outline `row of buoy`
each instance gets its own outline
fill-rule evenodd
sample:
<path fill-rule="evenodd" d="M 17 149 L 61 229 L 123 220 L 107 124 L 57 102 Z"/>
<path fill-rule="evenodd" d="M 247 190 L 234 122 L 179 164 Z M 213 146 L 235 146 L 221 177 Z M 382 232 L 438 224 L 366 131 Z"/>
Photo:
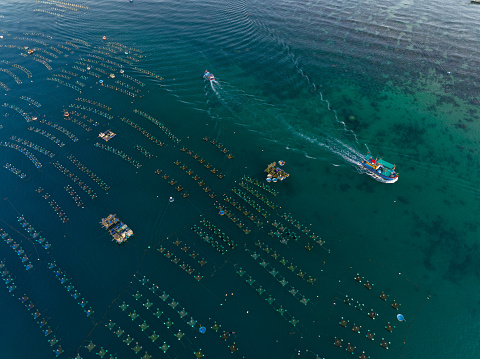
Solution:
<path fill-rule="evenodd" d="M 272 188 L 273 187 L 268 186 L 261 182 L 255 179 L 253 179 L 247 176 L 243 176 L 242 179 L 242 180 L 254 185 L 266 191 L 270 194 L 274 196 L 277 196 L 279 192 Z"/>
<path fill-rule="evenodd" d="M 354 300 L 354 298 L 350 297 L 347 295 L 346 294 L 344 301 L 347 305 L 352 306 L 358 310 L 363 312 L 365 305 L 361 303 L 358 301 Z"/>
<path fill-rule="evenodd" d="M 230 334 L 235 332 L 224 331 L 220 334 L 220 338 L 226 342 L 230 337 Z M 215 321 L 214 320 L 214 324 L 211 327 L 211 329 L 218 333 L 221 327 L 222 326 Z M 235 342 L 232 342 L 234 343 L 228 345 L 228 347 L 232 353 L 233 353 L 238 350 L 238 349 Z M 203 357 L 203 355 L 200 350 L 200 355 L 202 356 L 199 356 L 198 352 L 194 354 L 196 354 L 197 358 L 199 358 Z"/>
<path fill-rule="evenodd" d="M 375 333 L 370 330 L 367 330 L 365 336 L 368 339 L 372 341 L 375 340 Z M 351 329 L 354 333 L 361 334 L 361 330 L 362 326 L 360 325 L 353 324 L 352 329 Z M 388 346 L 391 345 L 391 342 L 387 342 L 383 337 L 380 343 L 380 344 L 384 349 L 388 349 Z M 346 320 L 342 317 L 340 321 L 339 320 L 339 325 L 346 328 L 349 322 L 350 321 Z M 390 324 L 392 323 L 387 323 L 387 325 L 385 325 L 385 329 L 389 332 L 393 332 L 394 326 Z M 334 345 L 338 346 L 336 347 L 341 347 L 341 345 L 343 340 L 339 340 L 335 339 Z M 402 321 L 405 319 L 401 320 Z"/>
<path fill-rule="evenodd" d="M 254 244 L 265 252 L 270 255 L 281 264 L 301 278 L 310 284 L 314 284 L 317 280 L 306 273 L 284 257 L 281 256 L 275 251 L 272 252 L 272 249 L 259 240 Z"/>
<path fill-rule="evenodd" d="M 146 84 L 137 79 L 125 73 L 123 73 L 122 76 L 131 81 L 142 87 L 146 86 L 144 85 Z"/>
<path fill-rule="evenodd" d="M 130 91 L 133 91 L 138 94 L 139 92 L 140 94 L 140 90 L 133 86 L 123 82 L 119 80 L 116 80 L 115 83 L 125 88 Z M 124 69 L 120 70 L 120 73 L 123 73 Z"/>
<path fill-rule="evenodd" d="M 400 304 L 395 300 L 391 303 L 391 307 L 396 310 L 400 309 L 401 304 Z M 370 283 L 367 279 L 364 284 L 364 287 L 369 290 L 373 289 L 374 284 Z M 362 281 L 365 278 L 361 276 L 357 273 L 353 280 L 357 281 L 358 283 L 362 283 Z M 380 295 L 379 294 L 379 298 L 385 301 L 388 299 L 388 295 L 386 294 L 382 291 Z M 402 322 L 403 319 L 398 319 Z M 403 318 L 403 315 L 399 315 Z"/>
<path fill-rule="evenodd" d="M 144 74 L 152 77 L 160 81 L 163 81 L 163 77 L 160 76 L 151 71 L 146 70 L 136 67 L 134 67 L 134 70 Z"/>
<path fill-rule="evenodd" d="M 67 217 L 65 213 L 53 198 L 48 202 L 58 216 L 60 220 L 64 223 L 68 222 L 69 220 L 68 215 Z M 42 198 L 46 200 L 50 199 L 51 196 L 47 193 L 46 192 L 43 196 L 42 194 Z M 41 187 L 36 190 L 37 193 L 40 193 L 39 190 Z"/>
<path fill-rule="evenodd" d="M 51 247 L 50 243 L 46 241 L 44 237 L 40 235 L 40 233 L 36 231 L 34 227 L 29 224 L 25 219 L 23 215 L 17 217 L 17 219 L 20 225 L 30 236 L 32 238 L 38 243 L 46 250 L 47 250 Z M 37 192 L 38 193 L 42 193 L 40 192 L 44 190 L 41 187 L 36 190 Z M 14 240 L 10 239 L 12 238 L 7 238 L 7 243 L 9 243 Z M 2 237 L 3 239 L 3 234 Z"/>
<path fill-rule="evenodd" d="M 149 287 L 149 290 L 158 298 L 165 302 L 168 297 L 172 301 L 168 304 L 171 308 L 177 312 L 179 316 L 187 325 L 203 334 L 206 332 L 206 328 L 195 319 L 191 316 L 187 312 L 185 307 L 181 306 L 179 302 L 175 300 L 168 294 L 164 291 L 160 294 L 159 286 L 154 283 L 144 276 L 141 280 L 138 276 L 137 278 L 142 285 Z M 150 310 L 151 307 L 153 307 L 153 303 L 147 298 L 147 302 L 142 305 Z"/>
<path fill-rule="evenodd" d="M 70 155 L 66 157 L 79 169 L 83 172 L 85 173 L 95 182 L 105 191 L 108 192 L 110 188 L 101 178 L 92 171 L 89 169 L 79 161 L 76 157 L 71 154 Z"/>
<path fill-rule="evenodd" d="M 228 252 L 228 248 L 224 246 L 224 245 L 216 240 L 212 237 L 206 232 L 203 231 L 202 228 L 196 225 L 193 225 L 191 229 L 201 238 L 206 242 L 208 243 L 216 250 L 221 254 L 224 254 Z"/>
<path fill-rule="evenodd" d="M 39 170 L 42 166 L 41 162 L 29 151 L 27 149 L 16 144 L 13 144 L 9 142 L 5 141 L 0 141 L 0 145 L 5 147 L 9 147 L 18 151 L 25 155 L 35 166 Z"/>
<path fill-rule="evenodd" d="M 239 266 L 235 266 L 236 273 L 250 286 L 263 298 L 264 298 L 267 303 L 274 308 L 277 313 L 278 313 L 286 320 L 295 327 L 300 321 L 294 317 L 290 312 L 290 311 L 284 308 L 283 305 L 279 304 L 277 300 L 272 296 L 259 284 L 257 282 L 252 276 L 248 275 L 246 271 Z"/>
<path fill-rule="evenodd" d="M 63 52 L 62 51 L 58 49 L 53 46 L 51 46 L 50 49 L 57 53 L 59 55 L 63 55 Z"/>
<path fill-rule="evenodd" d="M 193 151 L 186 148 L 187 147 L 183 147 L 179 150 L 183 152 L 184 152 L 191 156 L 205 166 L 205 168 L 209 169 L 211 173 L 215 174 L 218 178 L 222 179 L 226 176 L 220 172 L 214 167 L 212 169 L 212 165 L 208 163 L 204 164 L 206 162 L 205 161 L 202 156 L 202 158 L 197 154 L 193 154 Z M 181 163 L 177 159 L 176 163 Z"/>
<path fill-rule="evenodd" d="M 86 111 L 96 114 L 105 118 L 108 120 L 112 120 L 114 117 L 111 115 L 103 111 L 96 108 L 91 107 L 78 104 L 70 104 L 69 107 L 70 108 Z"/>
<path fill-rule="evenodd" d="M 112 108 L 101 103 L 97 102 L 93 100 L 82 98 L 79 97 L 75 99 L 76 101 L 85 103 L 93 105 L 98 107 L 109 112 Z"/>
<path fill-rule="evenodd" d="M 41 123 L 51 127 L 59 131 L 65 135 L 74 142 L 76 142 L 79 140 L 78 139 L 72 132 L 57 124 L 50 121 L 47 121 L 43 119 L 39 121 Z"/>
<path fill-rule="evenodd" d="M 89 195 L 92 200 L 96 198 L 97 198 L 97 194 L 85 183 L 78 177 L 74 175 L 71 171 L 67 169 L 57 161 L 52 165 L 79 186 L 87 195 Z"/>
<path fill-rule="evenodd" d="M 151 153 L 143 147 L 137 144 L 137 145 L 134 146 L 140 153 L 149 159 L 156 157 L 156 156 Z"/>
<path fill-rule="evenodd" d="M 4 166 L 4 168 L 8 169 L 10 172 L 16 175 L 20 178 L 22 179 L 26 177 L 27 176 L 26 173 L 23 172 L 15 167 L 9 163 L 6 163 Z"/>
<path fill-rule="evenodd" d="M 84 86 L 85 88 L 86 84 L 81 82 L 78 80 L 76 80 L 75 84 L 83 88 Z M 82 79 L 86 77 L 82 76 L 81 76 Z"/>
<path fill-rule="evenodd" d="M 193 180 L 197 182 L 198 185 L 202 188 L 205 193 L 209 193 L 209 197 L 211 198 L 215 198 L 216 196 L 212 191 L 211 193 L 211 189 L 208 185 L 207 187 L 206 184 L 197 174 L 195 174 L 193 170 L 189 169 L 187 171 L 187 166 L 185 165 L 180 166 L 181 163 L 181 162 L 177 160 L 173 163 L 176 165 L 181 167 L 179 168 L 185 171 Z"/>
<path fill-rule="evenodd" d="M 89 132 L 93 129 L 90 127 L 82 121 L 74 117 L 73 115 L 80 115 L 79 113 L 73 112 L 72 112 L 70 117 L 64 117 L 64 119 L 68 120 L 83 128 L 85 131 Z M 90 119 L 89 123 L 94 121 Z"/>
<path fill-rule="evenodd" d="M 112 153 L 118 156 L 138 169 L 139 168 L 143 166 L 137 161 L 133 159 L 120 150 L 118 150 L 110 146 L 96 142 L 94 145 L 95 147 L 100 148 L 107 151 Z"/>
<path fill-rule="evenodd" d="M 292 286 L 288 284 L 286 278 L 279 274 L 279 271 L 277 270 L 260 256 L 260 255 L 255 252 L 250 252 L 252 251 L 246 250 L 251 253 L 249 254 L 256 262 L 258 264 L 263 268 L 271 275 L 272 275 L 277 282 L 298 300 L 303 304 L 307 305 L 309 301 L 305 296 L 299 293 L 299 291 Z"/>
<path fill-rule="evenodd" d="M 118 92 L 131 97 L 135 98 L 137 95 L 137 94 L 126 90 L 122 88 L 104 83 L 102 79 L 98 82 L 102 85 L 101 86 Z"/>
<path fill-rule="evenodd" d="M 181 306 L 179 302 L 174 299 L 165 291 L 161 291 L 159 286 L 150 281 L 148 278 L 135 275 L 141 285 L 147 287 L 150 292 L 154 293 L 156 297 L 164 302 L 179 315 L 180 319 L 189 326 L 197 331 L 201 334 L 207 333 L 207 328 L 196 321 L 193 317 L 189 316 L 185 308 Z M 165 326 L 178 340 L 182 339 L 185 335 L 169 316 L 162 310 L 156 306 L 153 300 L 139 291 L 134 291 L 130 293 L 136 301 L 140 302 L 152 315 L 158 319 L 162 320 Z M 124 301 L 119 306 L 121 310 L 127 314 L 134 321 L 138 321 L 142 322 L 142 319 L 136 311 L 126 311 L 131 306 Z M 210 328 L 217 333 L 222 326 L 215 321 Z M 229 332 L 223 332 L 219 337 L 226 341 L 229 336 Z M 142 330 L 148 330 L 148 323 L 144 320 L 140 326 Z M 146 335 L 154 342 L 159 338 L 154 331 L 153 335 Z M 235 343 L 228 345 L 232 353 L 237 350 Z M 194 353 L 198 359 L 203 357 L 201 349 Z M 108 323 L 107 327 L 111 328 L 115 326 L 115 323 Z M 169 346 L 164 342 L 164 351 L 168 350 Z"/>
<path fill-rule="evenodd" d="M 143 294 L 138 291 L 133 293 L 130 293 L 136 301 L 139 301 L 153 316 L 159 320 L 166 320 L 162 322 L 166 328 L 180 341 L 185 335 L 165 313 L 156 306 L 148 297 L 144 303 Z M 140 322 L 139 326 L 141 330 L 153 343 L 160 337 L 152 330 L 152 326 L 134 310 L 132 311 L 127 311 L 128 307 L 131 307 L 124 301 L 119 307 L 133 322 Z M 177 311 L 181 319 L 186 321 L 185 318 L 187 314 L 184 309 Z M 169 305 L 173 310 L 178 306 L 178 302 L 173 300 Z M 128 335 L 124 341 L 128 346 L 134 340 Z M 188 323 L 192 328 L 196 325 L 196 321 L 192 317 Z M 166 352 L 170 346 L 164 342 L 164 344 L 159 348 Z M 168 298 L 168 294 L 164 294 L 159 298 Z M 137 349 L 142 349 L 138 345 L 137 341 Z M 135 348 L 131 348 L 136 352 Z"/>
<path fill-rule="evenodd" d="M 42 129 L 30 126 L 27 130 L 32 131 L 43 136 L 52 141 L 60 147 L 66 146 L 65 145 L 65 144 L 53 135 Z"/>
<path fill-rule="evenodd" d="M 18 143 L 30 148 L 43 154 L 48 157 L 52 158 L 56 155 L 54 153 L 42 147 L 37 145 L 34 143 L 30 141 L 24 140 L 23 139 L 16 136 L 12 135 L 10 139 L 15 141 Z"/>
<path fill-rule="evenodd" d="M 121 117 L 121 121 L 126 123 L 141 133 L 147 138 L 157 145 L 161 147 L 164 146 L 164 143 L 163 143 L 147 131 L 143 129 L 143 128 L 132 121 L 128 119 L 123 117 L 122 119 Z"/>
<path fill-rule="evenodd" d="M 173 141 L 176 143 L 178 143 L 182 141 L 177 137 L 164 125 L 155 118 L 152 116 L 144 112 L 134 108 L 133 112 L 141 116 L 142 116 L 156 125 Z"/>
<path fill-rule="evenodd" d="M 229 247 L 233 249 L 237 248 L 235 242 L 228 237 L 228 236 L 212 223 L 204 218 L 199 222 L 210 230 Z"/>
<path fill-rule="evenodd" d="M 52 63 L 53 60 L 52 60 L 41 55 L 35 52 L 38 50 L 35 47 L 34 49 L 30 49 L 28 50 L 28 54 L 33 54 L 34 52 L 34 56 L 37 60 L 38 59 L 48 62 L 46 63 Z"/>
<path fill-rule="evenodd" d="M 75 65 L 71 67 L 73 68 L 72 69 L 76 70 L 77 71 L 81 71 L 79 72 L 85 73 L 87 70 L 79 66 Z"/>
<path fill-rule="evenodd" d="M 2 82 L 0 82 L 0 87 L 2 87 L 6 92 L 10 91 L 10 88 L 7 87 L 9 86 L 7 86 Z"/>
<path fill-rule="evenodd" d="M 24 72 L 27 76 L 27 78 L 32 78 L 32 74 L 29 70 L 22 66 L 17 64 L 10 64 L 14 67 Z M 32 100 L 33 99 L 28 98 L 29 103 L 36 107 L 41 107 L 41 104 L 36 101 Z M 43 50 L 45 53 L 49 53 L 47 51 Z M 25 95 L 24 97 L 26 97 Z"/>
<path fill-rule="evenodd" d="M 73 77 L 77 77 L 80 75 L 76 73 L 65 69 L 63 69 L 59 72 L 72 76 Z"/>
<path fill-rule="evenodd" d="M 44 41 L 38 39 L 32 38 L 22 37 L 16 36 L 12 38 L 16 40 L 18 40 L 32 42 L 34 42 L 38 44 L 42 45 L 46 47 L 49 46 L 47 45 L 49 44 Z M 26 49 L 28 49 L 28 46 L 23 47 Z"/>
<path fill-rule="evenodd" d="M 4 261 L 0 261 L 0 274 L 5 285 L 9 292 L 10 293 L 14 291 L 17 287 L 14 282 L 13 278 L 11 277 L 10 272 L 6 269 Z"/>
<path fill-rule="evenodd" d="M 119 52 L 124 51 L 130 53 L 132 53 L 141 58 L 142 58 L 143 51 L 139 50 L 141 49 L 129 47 L 123 44 L 115 42 L 109 42 L 107 46 L 114 48 Z"/>
<path fill-rule="evenodd" d="M 7 69 L 1 68 L 0 67 L 0 72 L 2 72 L 6 73 L 12 77 L 18 85 L 22 84 L 22 82 L 18 76 L 11 71 Z"/>
<path fill-rule="evenodd" d="M 66 190 L 66 191 L 71 197 L 75 202 L 75 204 L 79 207 L 80 207 L 84 208 L 84 205 L 82 201 L 80 196 L 76 193 L 70 185 L 68 185 L 63 188 Z"/>
<path fill-rule="evenodd" d="M 295 229 L 299 230 L 301 233 L 307 236 L 307 239 L 315 241 L 315 243 L 320 245 L 321 246 L 325 245 L 325 241 L 323 240 L 318 236 L 309 228 L 305 225 L 302 224 L 297 220 L 292 217 L 291 214 L 284 213 L 281 217 L 286 220 L 291 224 L 294 225 Z"/>
<path fill-rule="evenodd" d="M 76 42 L 86 47 L 90 47 L 91 45 L 87 42 L 84 40 L 76 38 L 72 38 L 71 41 Z M 79 4 L 78 6 L 80 6 Z"/>
<path fill-rule="evenodd" d="M 233 192 L 247 203 L 265 218 L 269 216 L 268 212 L 260 206 L 253 200 L 246 195 L 243 191 L 237 188 L 233 188 L 232 191 Z"/>
<path fill-rule="evenodd" d="M 86 72 L 87 74 L 96 78 L 99 79 L 101 78 L 103 74 L 98 73 L 93 70 L 90 66 L 86 65 L 87 72 Z"/>
<path fill-rule="evenodd" d="M 204 257 L 199 257 L 199 254 L 193 250 L 191 252 L 191 247 L 184 245 L 181 249 L 182 251 L 186 253 L 190 251 L 189 256 L 197 261 L 202 267 L 206 265 L 208 263 L 207 262 Z M 173 244 L 177 246 L 179 248 L 182 242 L 180 240 L 176 240 Z"/>
<path fill-rule="evenodd" d="M 79 291 L 75 289 L 74 285 L 71 283 L 71 279 L 66 276 L 65 272 L 58 268 L 55 262 L 48 263 L 48 267 L 54 274 L 57 279 L 61 284 L 67 291 L 76 301 L 78 305 L 82 308 L 89 318 L 94 312 L 91 306 L 88 305 L 88 301 L 85 298 L 84 299 Z"/>
<path fill-rule="evenodd" d="M 68 41 L 65 41 L 66 44 L 76 49 L 77 51 L 79 48 L 80 47 Z"/>
<path fill-rule="evenodd" d="M 34 100 L 29 97 L 25 96 L 23 96 L 19 97 L 23 100 L 27 101 L 30 104 L 38 108 L 42 106 L 39 102 Z M 29 77 L 31 77 L 31 73 L 30 72 L 30 76 L 28 76 L 29 74 L 27 73 L 28 78 Z M 16 65 L 18 66 L 20 65 Z M 21 67 L 17 67 L 19 68 Z"/>
<path fill-rule="evenodd" d="M 194 278 L 198 281 L 199 281 L 204 278 L 201 274 L 197 273 L 195 269 L 193 268 L 188 264 L 182 261 L 176 256 L 174 256 L 171 252 L 167 251 L 164 247 L 160 246 L 157 251 L 163 254 L 163 255 L 173 263 L 177 265 L 183 270 L 190 275 L 194 276 Z"/>
<path fill-rule="evenodd" d="M 59 73 L 58 73 L 51 75 L 55 78 L 59 78 L 69 80 L 71 79 L 71 76 L 65 74 Z"/>
<path fill-rule="evenodd" d="M 243 214 L 255 224 L 259 227 L 262 227 L 263 223 L 258 220 L 254 215 L 242 206 L 231 198 L 231 197 L 224 195 L 224 201 L 228 203 Z M 224 213 L 220 213 L 220 215 L 224 215 L 225 211 L 223 211 Z"/>
<path fill-rule="evenodd" d="M 287 231 L 276 230 L 276 231 L 271 230 L 268 232 L 268 236 L 280 238 L 279 239 L 282 244 L 287 244 L 290 240 L 294 240 L 297 241 L 298 239 L 296 235 L 294 233 Z M 280 228 L 284 229 L 286 228 L 282 227 Z"/>
<path fill-rule="evenodd" d="M 211 142 L 208 137 L 204 137 L 203 140 L 207 142 L 209 142 L 217 147 L 220 151 L 226 155 L 228 159 L 233 159 L 234 157 L 234 155 L 220 143 L 217 144 L 216 140 L 213 139 Z"/>
<path fill-rule="evenodd" d="M 10 238 L 7 232 L 0 228 L 0 232 L 3 238 L 5 236 L 4 240 L 5 240 L 20 259 L 22 263 L 27 271 L 33 268 L 33 265 L 23 249 L 20 244 L 16 243 L 11 237 Z"/>
<path fill-rule="evenodd" d="M 173 179 L 169 179 L 171 180 L 168 182 L 171 186 L 175 186 L 177 183 L 177 181 Z M 179 192 L 183 191 L 183 186 L 179 185 L 175 188 Z M 185 190 L 182 194 L 182 197 L 186 198 L 190 196 L 189 195 Z M 166 180 L 170 178 L 170 176 L 166 174 L 164 174 L 163 173 L 162 178 Z M 163 171 L 158 169 L 154 172 L 159 175 L 162 173 L 162 172 Z M 174 202 L 174 198 L 172 197 L 171 196 L 169 200 L 171 203 Z"/>
<path fill-rule="evenodd" d="M 56 45 L 59 49 L 60 48 L 66 51 L 71 53 L 72 54 L 75 52 L 70 48 L 62 44 L 58 44 Z"/>
<path fill-rule="evenodd" d="M 51 81 L 53 81 L 70 88 L 76 91 L 81 93 L 81 88 L 68 82 L 63 81 L 56 77 L 47 77 L 46 80 Z"/>
<path fill-rule="evenodd" d="M 51 67 L 46 58 L 40 58 L 39 55 L 35 54 L 35 58 L 34 56 L 33 60 L 38 62 L 40 63 L 47 68 L 47 70 L 51 71 L 52 69 L 52 65 Z"/>
<path fill-rule="evenodd" d="M 110 320 L 106 325 L 109 330 L 119 338 L 120 338 L 126 333 L 123 329 L 115 323 Z M 129 347 L 132 342 L 135 342 L 136 345 L 131 347 L 135 354 L 137 354 L 141 351 L 142 347 L 136 342 L 134 338 L 128 334 L 123 341 Z M 94 349 L 96 345 L 91 342 L 85 347 L 90 352 Z M 153 334 L 149 337 L 154 343 L 158 338 L 158 334 L 157 336 L 154 331 Z M 164 349 L 165 347 L 164 354 L 169 347 L 171 347 L 164 342 L 163 346 L 159 349 Z M 146 351 L 143 357 L 150 358 L 150 357 Z M 109 357 L 112 359 L 112 356 Z"/>
<path fill-rule="evenodd" d="M 235 216 L 230 211 L 223 207 L 219 205 L 215 206 L 219 212 L 220 216 L 226 215 L 227 219 L 228 218 L 239 228 L 246 234 L 248 234 L 252 231 L 246 226 Z"/>
<path fill-rule="evenodd" d="M 256 190 L 243 181 L 239 181 L 239 185 L 255 197 L 257 198 L 265 204 L 272 209 L 276 209 L 278 206 L 273 202 L 261 194 Z"/>
<path fill-rule="evenodd" d="M 52 36 L 37 32 L 38 33 L 23 33 L 23 35 L 28 36 L 34 36 L 41 37 L 51 40 L 53 40 L 53 37 Z"/>
<path fill-rule="evenodd" d="M 100 66 L 112 72 L 112 73 L 116 73 L 118 71 L 122 73 L 125 72 L 120 64 L 115 64 L 115 67 L 110 66 L 104 63 L 99 63 L 99 67 Z M 117 69 L 120 68 L 120 70 Z"/>
<path fill-rule="evenodd" d="M 26 112 L 22 109 L 17 106 L 6 103 L 3 103 L 3 107 L 9 108 L 13 110 L 19 114 L 24 118 L 26 122 L 30 122 L 33 121 L 31 116 Z"/>
<path fill-rule="evenodd" d="M 108 352 L 108 350 L 103 348 L 104 347 L 100 347 L 100 350 L 95 354 L 97 355 L 101 358 L 105 358 L 104 357 Z M 93 352 L 92 351 L 96 346 L 91 340 L 89 344 L 84 346 L 84 348 L 88 350 L 89 352 Z M 112 355 L 110 355 L 109 359 L 114 359 L 117 358 Z M 110 323 L 105 325 L 107 326 L 107 328 Z"/>
<path fill-rule="evenodd" d="M 33 302 L 29 298 L 25 293 L 23 296 L 18 297 L 19 300 L 25 307 L 29 312 L 31 311 L 32 316 L 38 325 L 44 335 L 47 339 L 48 342 L 52 347 L 58 344 L 59 340 L 53 335 L 52 337 L 48 338 L 53 332 L 52 328 L 48 325 L 47 318 L 38 319 L 42 317 L 42 313 L 38 310 L 39 309 L 35 310 L 35 306 Z M 58 356 L 64 352 L 60 344 L 57 348 L 53 349 L 54 353 Z M 0 268 L 3 268 L 1 261 L 0 263 Z"/>

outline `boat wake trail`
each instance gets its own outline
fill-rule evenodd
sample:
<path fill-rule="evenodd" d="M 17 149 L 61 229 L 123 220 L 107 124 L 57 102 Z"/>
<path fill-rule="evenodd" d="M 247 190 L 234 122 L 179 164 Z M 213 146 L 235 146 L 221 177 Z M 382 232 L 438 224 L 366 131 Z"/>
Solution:
<path fill-rule="evenodd" d="M 299 137 L 308 142 L 318 147 L 323 148 L 327 150 L 331 153 L 341 158 L 345 161 L 349 163 L 357 166 L 360 173 L 368 172 L 363 169 L 362 162 L 364 155 L 354 148 L 342 142 L 340 139 L 331 137 L 324 137 L 320 139 L 309 136 L 304 133 L 298 132 L 293 132 Z"/>
<path fill-rule="evenodd" d="M 206 96 L 210 98 L 209 102 L 211 106 L 209 112 L 212 118 L 217 119 L 222 110 L 227 111 L 221 114 L 221 118 L 232 118 L 236 124 L 247 128 L 251 131 L 261 133 L 266 140 L 278 143 L 288 143 L 286 149 L 301 152 L 306 158 L 315 159 L 325 156 L 319 150 L 326 151 L 339 157 L 346 162 L 355 165 L 359 173 L 366 173 L 362 165 L 363 155 L 353 147 L 346 143 L 348 139 L 354 137 L 357 143 L 356 136 L 349 131 L 345 131 L 345 124 L 340 128 L 330 121 L 323 119 L 330 118 L 332 112 L 336 115 L 336 111 L 331 109 L 328 100 L 323 100 L 327 105 L 327 109 L 323 106 L 318 107 L 318 99 L 310 98 L 297 107 L 306 106 L 315 109 L 315 113 L 301 118 L 302 109 L 279 105 L 274 105 L 262 99 L 249 94 L 232 86 L 226 82 L 222 82 L 210 83 L 212 92 L 206 86 Z M 338 136 L 345 137 L 345 140 L 324 134 L 336 132 Z M 215 100 L 221 104 L 220 109 L 213 106 Z"/>

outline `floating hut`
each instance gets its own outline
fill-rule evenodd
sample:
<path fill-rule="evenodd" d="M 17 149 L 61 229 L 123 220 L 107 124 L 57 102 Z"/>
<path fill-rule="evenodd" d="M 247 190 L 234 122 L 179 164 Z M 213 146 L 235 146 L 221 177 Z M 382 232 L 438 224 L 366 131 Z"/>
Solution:
<path fill-rule="evenodd" d="M 279 167 L 277 167 L 277 163 L 276 162 L 272 162 L 264 171 L 268 173 L 267 177 L 267 181 L 269 179 L 275 182 L 278 180 L 282 181 L 288 177 L 289 177 L 289 174 Z"/>
<path fill-rule="evenodd" d="M 107 131 L 100 133 L 98 137 L 99 137 L 106 141 L 107 142 L 111 139 L 116 136 L 116 134 L 110 130 L 107 130 Z"/>
<path fill-rule="evenodd" d="M 108 230 L 108 231 L 112 236 L 115 241 L 119 244 L 121 244 L 127 241 L 129 237 L 133 236 L 133 231 L 125 224 L 118 219 L 115 214 L 109 214 L 108 217 L 102 219 L 101 223 L 104 228 Z"/>

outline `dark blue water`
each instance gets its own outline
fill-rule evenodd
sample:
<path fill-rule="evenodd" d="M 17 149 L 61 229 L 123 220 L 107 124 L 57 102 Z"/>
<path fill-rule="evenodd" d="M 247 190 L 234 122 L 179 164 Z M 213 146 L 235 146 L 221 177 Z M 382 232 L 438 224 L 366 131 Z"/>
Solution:
<path fill-rule="evenodd" d="M 391 358 L 478 357 L 476 320 L 478 301 L 478 199 L 479 67 L 477 17 L 480 7 L 468 3 L 390 2 L 194 1 L 181 2 L 107 1 L 63 2 L 49 1 L 11 1 L 0 8 L 0 142 L 0 226 L 5 236 L 1 241 L 0 358 L 202 358 L 348 358 L 352 357 Z M 374 155 L 396 164 L 400 178 L 396 184 L 380 183 L 363 171 L 360 163 L 368 148 Z M 128 242 L 117 246 L 98 222 L 112 212 L 135 232 Z M 280 183 L 266 183 L 264 170 L 270 162 L 284 160 L 291 177 Z M 217 82 L 209 84 L 201 79 L 206 68 L 215 75 Z M 117 135 L 107 142 L 96 136 L 109 129 Z M 407 321 L 395 319 L 400 312 Z"/>

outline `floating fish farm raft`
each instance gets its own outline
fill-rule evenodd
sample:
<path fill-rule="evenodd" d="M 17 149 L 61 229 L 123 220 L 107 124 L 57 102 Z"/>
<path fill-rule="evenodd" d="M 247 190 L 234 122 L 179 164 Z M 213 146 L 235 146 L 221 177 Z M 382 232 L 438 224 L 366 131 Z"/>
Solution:
<path fill-rule="evenodd" d="M 105 218 L 102 218 L 101 224 L 112 236 L 115 241 L 119 244 L 121 244 L 125 242 L 133 235 L 133 231 L 125 224 L 118 219 L 115 214 L 109 214 L 109 216 Z"/>

